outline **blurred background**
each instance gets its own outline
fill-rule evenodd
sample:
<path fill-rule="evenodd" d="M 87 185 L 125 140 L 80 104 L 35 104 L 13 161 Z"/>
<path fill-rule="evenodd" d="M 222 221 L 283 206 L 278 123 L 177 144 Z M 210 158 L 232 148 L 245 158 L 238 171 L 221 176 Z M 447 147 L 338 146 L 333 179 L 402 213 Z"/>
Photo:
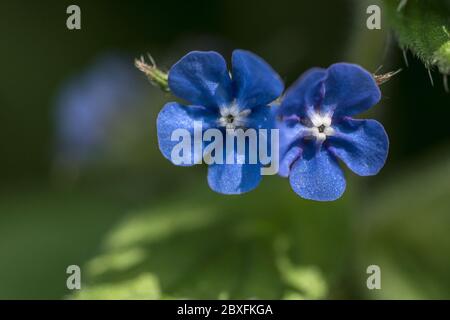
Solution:
<path fill-rule="evenodd" d="M 447 120 L 450 116 L 450 95 L 444 90 L 442 73 L 432 69 L 433 87 L 424 64 L 407 51 L 408 68 L 392 31 L 382 1 L 197 0 L 189 1 L 2 1 L 0 5 L 1 72 L 0 99 L 0 166 L 0 299 L 210 298 L 337 299 L 450 299 L 450 130 Z M 375 177 L 360 178 L 347 170 L 347 191 L 340 200 L 330 203 L 318 203 L 297 198 L 286 180 L 276 176 L 266 177 L 255 191 L 244 195 L 228 197 L 213 193 L 206 183 L 206 167 L 184 168 L 172 166 L 157 150 L 156 115 L 171 96 L 156 89 L 133 67 L 133 59 L 149 52 L 165 71 L 189 50 L 216 50 L 228 59 L 235 48 L 248 49 L 265 58 L 289 85 L 302 73 L 312 66 L 326 67 L 338 61 L 356 62 L 371 71 L 387 72 L 403 68 L 402 72 L 381 87 L 384 99 L 364 117 L 382 121 L 390 137 L 390 154 L 385 168 Z M 66 267 L 79 264 L 82 275 L 82 290 L 74 293 L 66 288 Z M 382 12 L 382 30 L 366 29 L 367 5 L 380 4 Z M 81 7 L 81 30 L 66 29 L 66 9 L 71 3 Z M 367 290 L 367 266 L 378 265 L 381 269 L 381 290 Z"/>

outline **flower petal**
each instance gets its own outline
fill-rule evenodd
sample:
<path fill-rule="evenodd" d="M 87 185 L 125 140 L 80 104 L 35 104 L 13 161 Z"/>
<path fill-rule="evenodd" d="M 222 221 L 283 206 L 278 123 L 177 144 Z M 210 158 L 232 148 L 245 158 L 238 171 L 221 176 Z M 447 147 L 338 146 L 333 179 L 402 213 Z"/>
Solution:
<path fill-rule="evenodd" d="M 328 75 L 325 84 L 325 96 L 322 105 L 324 112 L 330 111 L 334 111 L 334 118 L 353 115 L 361 113 L 378 103 L 381 97 L 381 93 L 377 84 L 373 76 L 367 71 L 358 65 L 345 63 L 338 63 L 328 67 Z"/>
<path fill-rule="evenodd" d="M 212 51 L 206 52 L 196 51 L 192 51 L 179 60 L 171 69 L 169 73 L 169 86 L 171 91 L 180 98 L 184 99 L 192 104 L 213 107 L 218 107 L 224 105 L 228 105 L 232 100 L 232 91 L 231 82 L 225 61 L 221 55 Z"/>
<path fill-rule="evenodd" d="M 234 93 L 237 100 L 237 105 L 242 108 L 252 108 L 256 106 L 261 106 L 266 105 L 277 99 L 282 93 L 284 89 L 284 85 L 278 74 L 261 58 L 251 52 L 242 50 L 235 50 L 232 55 L 232 73 Z"/>
<path fill-rule="evenodd" d="M 382 125 L 378 122 L 374 120 L 359 120 L 347 118 L 336 125 L 336 135 L 329 137 L 329 141 L 330 145 L 329 150 L 344 162 L 355 173 L 362 176 L 368 176 L 377 174 L 385 164 L 388 153 L 389 143 L 387 135 Z"/>
<path fill-rule="evenodd" d="M 303 117 L 307 115 L 309 109 L 312 109 L 323 97 L 323 82 L 327 74 L 326 69 L 316 68 L 312 68 L 303 74 L 287 91 L 279 110 L 279 114 L 282 116 L 288 116 L 295 115 L 299 117 Z"/>
<path fill-rule="evenodd" d="M 251 191 L 257 187 L 261 179 L 260 166 L 259 164 L 213 164 L 208 167 L 208 183 L 211 189 L 218 193 L 227 194 L 239 194 Z"/>
<path fill-rule="evenodd" d="M 279 175 L 285 177 L 289 176 L 290 169 L 292 165 L 300 156 L 302 152 L 302 140 L 309 128 L 306 127 L 299 122 L 293 119 L 286 119 L 283 121 L 277 121 L 277 127 L 279 130 L 279 134 L 280 138 L 279 147 L 280 160 Z"/>
<path fill-rule="evenodd" d="M 174 102 L 171 102 L 166 104 L 160 112 L 157 119 L 157 129 L 159 148 L 164 156 L 173 163 L 177 165 L 188 166 L 196 164 L 202 159 L 203 154 L 203 141 L 201 151 L 194 147 L 194 121 L 201 123 L 201 132 L 210 128 L 214 123 L 214 115 L 207 108 L 196 106 L 184 106 Z M 172 152 L 174 147 L 180 143 L 181 139 L 178 137 L 172 142 L 172 135 L 178 129 L 185 130 L 189 134 L 191 142 L 191 149 L 186 151 L 190 154 L 185 156 L 191 160 L 186 163 L 180 164 L 172 159 Z"/>
<path fill-rule="evenodd" d="M 247 117 L 246 124 L 246 128 L 250 128 L 259 129 L 261 128 L 266 129 L 273 129 L 275 126 L 275 115 L 272 107 L 266 106 L 259 106 L 259 107 L 252 109 L 250 114 Z"/>
<path fill-rule="evenodd" d="M 302 148 L 299 146 L 294 146 L 284 151 L 286 152 L 284 152 L 281 156 L 281 157 L 278 174 L 283 177 L 288 177 L 290 173 L 292 164 L 298 160 L 301 156 L 302 152 Z"/>
<path fill-rule="evenodd" d="M 296 161 L 292 166 L 289 178 L 291 186 L 297 194 L 306 199 L 321 201 L 332 201 L 340 198 L 345 190 L 346 184 L 345 178 L 341 169 L 337 161 L 333 155 L 324 148 L 322 148 L 315 153 L 314 147 L 310 146 L 303 152 L 302 158 Z"/>

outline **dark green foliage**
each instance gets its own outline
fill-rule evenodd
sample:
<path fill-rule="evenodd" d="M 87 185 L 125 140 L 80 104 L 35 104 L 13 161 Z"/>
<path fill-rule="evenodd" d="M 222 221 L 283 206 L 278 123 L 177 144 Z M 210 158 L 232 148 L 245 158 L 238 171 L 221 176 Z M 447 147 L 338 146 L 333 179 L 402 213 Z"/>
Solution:
<path fill-rule="evenodd" d="M 441 73 L 446 75 L 450 74 L 450 12 L 448 2 L 437 0 L 409 0 L 403 7 L 399 8 L 399 1 L 393 0 L 384 0 L 385 6 L 388 12 L 388 17 L 392 27 L 397 35 L 400 45 L 405 50 L 409 50 L 421 59 L 427 68 L 437 67 Z"/>

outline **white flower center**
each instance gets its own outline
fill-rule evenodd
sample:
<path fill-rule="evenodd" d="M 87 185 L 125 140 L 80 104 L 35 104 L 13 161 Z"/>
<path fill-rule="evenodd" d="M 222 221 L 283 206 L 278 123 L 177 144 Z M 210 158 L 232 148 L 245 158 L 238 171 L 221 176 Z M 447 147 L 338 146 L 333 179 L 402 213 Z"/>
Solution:
<path fill-rule="evenodd" d="M 331 116 L 327 115 L 322 115 L 318 113 L 314 113 L 310 115 L 310 120 L 313 126 L 311 127 L 310 128 L 310 134 L 317 139 L 317 140 L 322 142 L 326 140 L 327 136 L 330 136 L 334 134 L 334 130 L 331 126 L 332 121 Z"/>
<path fill-rule="evenodd" d="M 239 110 L 239 107 L 234 103 L 229 106 L 224 106 L 220 108 L 220 116 L 218 120 L 218 125 L 224 127 L 227 129 L 234 129 L 238 128 L 245 127 L 246 121 L 247 116 L 251 113 L 250 109 Z"/>

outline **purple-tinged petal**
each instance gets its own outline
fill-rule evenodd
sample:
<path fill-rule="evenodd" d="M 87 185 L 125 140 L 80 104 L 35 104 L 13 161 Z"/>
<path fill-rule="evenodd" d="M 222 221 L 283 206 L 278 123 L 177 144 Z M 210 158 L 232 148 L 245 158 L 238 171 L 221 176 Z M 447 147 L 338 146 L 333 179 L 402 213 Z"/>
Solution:
<path fill-rule="evenodd" d="M 316 151 L 313 145 L 303 150 L 302 158 L 296 161 L 292 166 L 289 178 L 291 186 L 296 193 L 303 198 L 318 201 L 332 201 L 341 197 L 345 190 L 346 186 L 345 178 L 336 158 L 323 147 Z"/>
<path fill-rule="evenodd" d="M 279 175 L 286 177 L 289 175 L 290 169 L 292 165 L 300 156 L 302 152 L 302 139 L 306 136 L 309 129 L 298 121 L 297 119 L 293 118 L 277 122 L 277 127 L 279 130 L 279 146 L 280 162 Z"/>
<path fill-rule="evenodd" d="M 189 53 L 172 66 L 169 73 L 169 86 L 171 91 L 177 96 L 189 102 L 190 104 L 211 107 L 217 107 L 230 104 L 232 100 L 232 90 L 231 81 L 225 61 L 221 55 L 212 51 L 206 52 L 194 51 Z"/>
<path fill-rule="evenodd" d="M 311 129 L 300 122 L 295 118 L 286 118 L 282 121 L 277 121 L 276 124 L 279 130 L 280 134 L 280 145 L 288 148 L 292 145 L 299 142 L 303 138 L 309 135 Z"/>
<path fill-rule="evenodd" d="M 290 116 L 295 115 L 301 117 L 307 116 L 309 111 L 313 109 L 315 105 L 319 104 L 323 97 L 323 82 L 326 77 L 327 73 L 325 69 L 317 68 L 312 68 L 303 74 L 287 91 L 279 110 L 279 115 L 284 116 Z"/>
<path fill-rule="evenodd" d="M 338 63 L 328 67 L 328 76 L 324 83 L 325 89 L 325 96 L 321 106 L 324 113 L 332 112 L 335 119 L 341 117 L 355 115 L 363 112 L 378 103 L 381 97 L 381 92 L 372 74 L 367 71 L 358 65 L 345 63 Z"/>
<path fill-rule="evenodd" d="M 301 156 L 302 152 L 302 148 L 298 145 L 294 146 L 293 146 L 285 151 L 281 156 L 278 174 L 283 177 L 288 177 L 290 173 L 293 163 L 297 161 Z"/>
<path fill-rule="evenodd" d="M 194 121 L 202 124 L 201 127 L 200 133 L 214 126 L 215 119 L 214 114 L 204 107 L 194 106 L 184 106 L 174 102 L 171 102 L 166 104 L 160 112 L 157 119 L 157 129 L 159 148 L 164 156 L 173 163 L 177 165 L 188 166 L 196 164 L 202 159 L 203 153 L 203 143 L 201 139 L 203 137 L 194 137 Z M 191 143 L 191 148 L 185 151 L 190 152 L 186 157 L 191 160 L 186 163 L 176 163 L 172 157 L 172 152 L 175 146 L 179 144 L 183 139 L 180 137 L 174 137 L 174 141 L 172 141 L 172 136 L 176 130 L 182 129 L 189 135 Z M 194 140 L 199 139 L 202 148 L 200 150 L 194 147 Z"/>
<path fill-rule="evenodd" d="M 387 158 L 389 145 L 388 137 L 382 125 L 378 122 L 374 120 L 361 120 L 346 118 L 335 125 L 336 134 L 329 137 L 329 150 L 344 162 L 352 171 L 361 176 L 369 176 L 377 174 L 385 164 Z"/>
<path fill-rule="evenodd" d="M 213 164 L 208 167 L 208 183 L 211 189 L 222 194 L 240 194 L 251 191 L 257 187 L 261 179 L 261 175 L 260 171 L 261 167 L 259 164 Z"/>
<path fill-rule="evenodd" d="M 279 75 L 263 59 L 248 51 L 242 50 L 235 50 L 232 55 L 232 77 L 234 91 L 237 104 L 240 108 L 252 108 L 258 106 L 265 106 L 278 98 L 282 93 L 284 89 L 284 85 Z"/>

